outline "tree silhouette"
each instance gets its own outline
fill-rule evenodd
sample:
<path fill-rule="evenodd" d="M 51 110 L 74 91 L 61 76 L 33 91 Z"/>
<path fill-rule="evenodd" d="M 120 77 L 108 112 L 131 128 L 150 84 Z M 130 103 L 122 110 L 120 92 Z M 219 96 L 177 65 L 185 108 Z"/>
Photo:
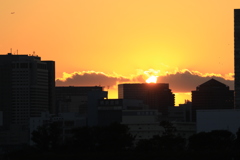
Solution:
<path fill-rule="evenodd" d="M 234 145 L 234 149 L 238 151 L 240 150 L 240 128 L 238 128 L 238 131 L 236 133 L 236 137 Z"/>
<path fill-rule="evenodd" d="M 61 130 L 60 125 L 59 127 L 58 123 L 52 123 L 50 124 L 45 124 L 41 126 L 38 127 L 36 131 L 35 129 L 31 134 L 32 134 L 32 140 L 40 150 L 46 151 L 50 150 L 55 149 L 59 146 L 60 142 Z"/>
<path fill-rule="evenodd" d="M 199 151 L 223 151 L 230 150 L 232 147 L 234 142 L 235 136 L 230 132 L 226 130 L 213 130 L 215 131 L 207 132 L 201 132 L 191 136 L 190 138 L 189 136 L 189 148 L 190 150 Z"/>
<path fill-rule="evenodd" d="M 71 149 L 77 150 L 80 151 L 91 151 L 95 150 L 97 141 L 96 138 L 96 128 L 94 127 L 80 127 L 72 130 L 72 132 L 73 134 L 71 138 L 69 138 L 67 143 L 70 143 L 67 145 L 71 145 Z"/>
<path fill-rule="evenodd" d="M 167 121 L 161 121 L 160 124 L 160 126 L 164 127 L 165 131 L 164 130 L 164 135 L 171 135 L 175 133 L 176 131 L 176 129 L 171 122 Z"/>
<path fill-rule="evenodd" d="M 99 127 L 97 133 L 97 137 L 99 148 L 99 149 L 103 150 L 114 151 L 125 150 L 128 148 L 132 147 L 135 137 L 133 136 L 129 133 L 129 129 L 127 125 L 125 125 L 118 123 L 113 123 L 113 124 L 103 127 Z"/>
<path fill-rule="evenodd" d="M 148 140 L 141 140 L 137 143 L 136 148 L 137 151 L 143 151 L 147 152 L 149 151 L 166 152 L 172 152 L 181 151 L 185 150 L 186 142 L 187 141 L 183 138 L 178 136 L 172 135 L 167 135 L 159 136 L 157 135 L 152 138 Z"/>
<path fill-rule="evenodd" d="M 125 125 L 118 123 L 114 123 L 108 126 L 88 127 L 80 127 L 72 130 L 72 134 L 73 134 L 72 138 L 69 138 L 67 144 L 68 142 L 68 146 L 73 146 L 74 150 L 83 151 L 120 151 L 125 150 L 132 147 L 134 139 L 134 135 L 133 137 L 129 132 L 129 129 L 127 125 Z"/>

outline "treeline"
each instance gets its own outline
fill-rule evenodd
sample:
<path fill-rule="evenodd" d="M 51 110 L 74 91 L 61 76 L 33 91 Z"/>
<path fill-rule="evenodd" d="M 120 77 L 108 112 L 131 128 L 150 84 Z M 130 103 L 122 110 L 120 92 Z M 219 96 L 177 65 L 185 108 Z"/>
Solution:
<path fill-rule="evenodd" d="M 40 127 L 36 130 L 32 132 L 32 141 L 36 143 L 35 148 L 40 151 L 57 151 L 61 150 L 67 152 L 80 152 L 103 151 L 121 151 L 129 149 L 133 146 L 134 137 L 129 132 L 129 128 L 125 125 L 120 124 L 118 123 L 114 123 L 108 126 L 100 127 L 81 127 L 73 129 L 70 133 L 64 137 L 61 136 L 63 131 L 57 124 L 51 123 L 53 124 L 45 125 Z"/>
<path fill-rule="evenodd" d="M 157 135 L 150 139 L 144 139 L 135 143 L 135 135 L 131 135 L 127 126 L 122 124 L 116 123 L 103 127 L 82 127 L 73 129 L 66 137 L 62 137 L 63 130 L 58 124 L 52 124 L 44 125 L 40 127 L 32 133 L 32 140 L 37 144 L 33 147 L 29 147 L 19 152 L 17 152 L 6 155 L 8 159 L 15 159 L 20 157 L 24 159 L 69 159 L 107 159 L 150 159 L 178 160 L 182 159 L 187 160 L 193 159 L 197 160 L 208 159 L 214 159 L 235 160 L 240 159 L 240 130 L 235 134 L 232 133 L 226 130 L 216 130 L 209 132 L 202 132 L 193 135 L 187 139 L 175 135 L 175 129 L 167 123 L 161 124 L 166 128 L 166 132 L 161 136 Z"/>

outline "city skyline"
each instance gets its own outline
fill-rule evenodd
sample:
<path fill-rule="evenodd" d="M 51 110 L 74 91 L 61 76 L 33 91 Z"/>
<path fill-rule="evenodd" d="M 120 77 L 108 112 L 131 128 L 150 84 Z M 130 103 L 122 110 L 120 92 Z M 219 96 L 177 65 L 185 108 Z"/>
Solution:
<path fill-rule="evenodd" d="M 223 0 L 219 2 L 207 1 L 193 1 L 187 0 L 176 2 L 168 1 L 168 2 L 152 0 L 150 1 L 122 1 L 118 2 L 112 1 L 61 1 L 43 2 L 39 0 L 32 2 L 24 0 L 20 2 L 12 0 L 3 3 L 0 7 L 0 19 L 4 22 L 0 27 L 0 33 L 2 37 L 0 40 L 0 54 L 7 54 L 11 48 L 13 54 L 35 54 L 40 56 L 45 59 L 50 59 L 56 61 L 56 85 L 73 85 L 77 86 L 86 85 L 100 85 L 105 87 L 109 92 L 109 98 L 117 98 L 117 85 L 121 83 L 143 83 L 149 75 L 153 75 L 158 76 L 158 83 L 169 83 L 172 90 L 176 95 L 176 104 L 183 103 L 185 98 L 191 100 L 191 90 L 193 90 L 200 84 L 208 80 L 213 76 L 220 77 L 220 81 L 233 89 L 234 62 L 233 31 L 234 8 L 240 8 L 240 4 L 237 0 L 231 1 Z M 182 100 L 178 99 L 182 93 Z"/>

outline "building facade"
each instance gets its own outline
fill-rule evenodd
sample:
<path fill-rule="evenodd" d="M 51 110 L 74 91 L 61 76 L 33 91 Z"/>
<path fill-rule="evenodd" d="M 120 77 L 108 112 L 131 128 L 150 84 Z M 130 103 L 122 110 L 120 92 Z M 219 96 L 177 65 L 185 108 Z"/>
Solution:
<path fill-rule="evenodd" d="M 133 83 L 129 84 L 119 84 L 118 87 L 118 93 L 119 99 L 135 99 L 142 100 L 144 104 L 148 105 L 149 107 L 149 109 L 155 109 L 162 113 L 163 115 L 167 114 L 168 105 L 169 106 L 174 106 L 174 95 L 169 87 L 169 84 L 165 83 Z"/>

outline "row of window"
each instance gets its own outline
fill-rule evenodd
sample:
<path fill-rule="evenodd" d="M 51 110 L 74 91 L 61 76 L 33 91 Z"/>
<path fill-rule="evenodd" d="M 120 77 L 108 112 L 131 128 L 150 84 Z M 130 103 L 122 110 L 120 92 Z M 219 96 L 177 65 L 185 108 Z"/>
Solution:
<path fill-rule="evenodd" d="M 12 67 L 13 69 L 20 68 L 24 69 L 25 68 L 33 68 L 33 64 L 31 63 L 12 63 Z M 37 68 L 40 69 L 47 69 L 47 65 L 45 64 L 37 63 Z"/>

